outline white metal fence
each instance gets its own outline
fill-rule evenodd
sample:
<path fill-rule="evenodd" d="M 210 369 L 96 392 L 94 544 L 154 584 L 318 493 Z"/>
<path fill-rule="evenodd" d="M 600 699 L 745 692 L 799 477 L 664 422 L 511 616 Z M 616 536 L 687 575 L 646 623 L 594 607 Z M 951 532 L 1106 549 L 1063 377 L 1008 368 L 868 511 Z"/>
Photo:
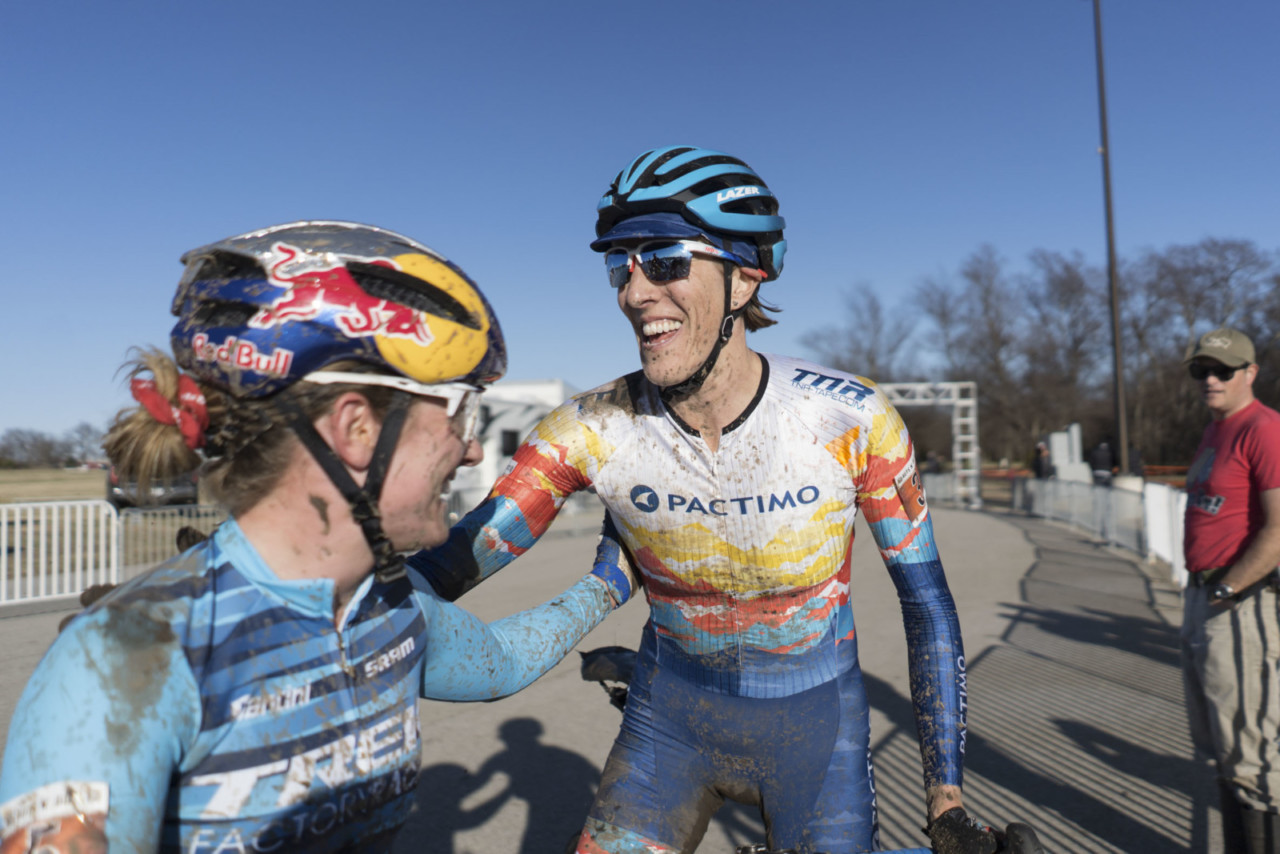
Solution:
<path fill-rule="evenodd" d="M 182 527 L 191 526 L 207 534 L 226 517 L 220 508 L 197 505 L 126 510 L 120 513 L 106 500 L 77 501 L 0 504 L 0 604 L 46 600 L 75 596 L 96 583 L 118 583 L 177 554 L 177 533 Z"/>
<path fill-rule="evenodd" d="M 1021 478 L 1013 481 L 1013 508 L 1026 513 L 1065 522 L 1112 544 L 1143 555 L 1148 553 L 1143 493 L 1104 486 L 1053 479 L 1042 480 Z"/>
<path fill-rule="evenodd" d="M 151 508 L 134 508 L 121 511 L 119 515 L 120 529 L 121 573 L 127 579 L 177 554 L 177 534 L 183 527 L 191 527 L 207 535 L 226 518 L 226 513 L 221 507 L 209 505 L 183 505 L 178 506 Z"/>
<path fill-rule="evenodd" d="M 213 505 L 191 505 L 118 510 L 105 500 L 0 504 L 0 605 L 73 597 L 94 584 L 125 581 L 177 554 L 177 532 L 189 526 L 207 535 L 227 517 L 225 511 Z M 595 495 L 582 492 L 568 499 L 549 535 L 571 535 L 597 532 L 604 510 Z M 449 508 L 454 519 L 484 497 L 482 493 L 454 495 Z"/>
<path fill-rule="evenodd" d="M 1183 556 L 1183 518 L 1186 502 L 1185 492 L 1165 484 L 1146 482 L 1141 492 L 1105 486 L 1054 479 L 1043 480 L 1023 478 L 1012 481 L 1012 510 L 1063 522 L 1116 546 L 1125 548 L 1150 560 L 1159 559 L 1169 564 L 1171 580 L 1180 587 L 1186 587 L 1187 577 Z M 925 490 L 931 501 L 942 503 L 954 502 L 956 498 L 954 476 L 950 474 L 924 475 Z"/>
<path fill-rule="evenodd" d="M 74 595 L 96 583 L 117 583 L 120 579 L 120 532 L 116 509 L 104 500 L 17 504 L 0 504 L 0 603 L 52 599 Z"/>

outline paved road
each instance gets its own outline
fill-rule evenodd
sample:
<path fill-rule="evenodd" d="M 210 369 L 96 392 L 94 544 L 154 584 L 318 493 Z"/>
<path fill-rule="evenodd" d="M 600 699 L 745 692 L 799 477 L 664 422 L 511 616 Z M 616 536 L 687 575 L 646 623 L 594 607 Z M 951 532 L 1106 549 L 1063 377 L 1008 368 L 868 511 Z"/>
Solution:
<path fill-rule="evenodd" d="M 1037 825 L 1053 853 L 1215 851 L 1205 772 L 1190 757 L 1177 664 L 1178 594 L 1155 570 L 1057 525 L 1014 516 L 935 509 L 937 536 L 961 617 L 969 660 L 970 730 L 965 789 L 970 810 L 995 824 L 1019 818 Z M 520 695 L 484 705 L 422 702 L 423 765 L 417 811 L 396 850 L 405 854 L 556 854 L 580 825 L 620 721 L 600 688 L 577 678 L 576 661 L 567 660 Z M 923 843 L 920 764 L 906 680 L 905 649 L 896 597 L 862 523 L 854 564 L 855 609 L 863 663 L 873 707 L 873 742 L 884 842 L 890 847 Z M 490 620 L 548 598 L 580 576 L 593 548 L 590 536 L 547 537 L 525 558 L 463 599 L 463 605 Z M 18 691 L 52 636 L 60 613 L 0 617 L 0 726 L 6 727 Z M 729 805 L 719 813 L 699 851 L 726 854 L 735 845 L 762 839 L 759 820 L 745 808 Z M 638 601 L 616 613 L 581 646 L 635 645 L 647 609 Z"/>

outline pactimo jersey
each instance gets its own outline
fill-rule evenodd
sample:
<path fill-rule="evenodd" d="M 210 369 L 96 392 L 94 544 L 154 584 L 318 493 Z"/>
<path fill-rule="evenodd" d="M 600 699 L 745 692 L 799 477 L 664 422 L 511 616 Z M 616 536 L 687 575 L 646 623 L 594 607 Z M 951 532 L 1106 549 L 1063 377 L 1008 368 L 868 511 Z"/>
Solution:
<path fill-rule="evenodd" d="M 716 452 L 662 403 L 658 390 L 638 372 L 573 398 L 547 416 L 526 440 L 486 500 L 455 527 L 444 547 L 412 557 L 409 564 L 446 598 L 453 599 L 527 550 L 545 532 L 566 497 L 577 490 L 592 489 L 602 499 L 642 572 L 657 642 L 656 665 L 714 692 L 756 698 L 788 697 L 829 681 L 857 661 L 849 568 L 855 516 L 861 507 L 900 596 L 909 648 L 909 668 L 928 786 L 960 783 L 965 723 L 964 659 L 955 609 L 945 581 L 909 436 L 897 412 L 872 382 L 794 358 L 762 356 L 763 377 L 754 399 L 741 417 L 724 430 Z"/>
<path fill-rule="evenodd" d="M 587 577 L 556 600 L 489 625 L 427 591 L 415 591 L 406 579 L 384 585 L 369 577 L 358 589 L 339 628 L 335 628 L 332 580 L 281 581 L 229 520 L 204 544 L 123 586 L 73 621 L 42 660 L 19 702 L 11 725 L 0 783 L 0 849 L 56 851 L 62 821 L 79 817 L 105 830 L 111 851 L 382 851 L 410 811 L 419 763 L 418 696 L 459 701 L 489 699 L 519 690 L 555 663 L 614 607 L 604 583 Z"/>

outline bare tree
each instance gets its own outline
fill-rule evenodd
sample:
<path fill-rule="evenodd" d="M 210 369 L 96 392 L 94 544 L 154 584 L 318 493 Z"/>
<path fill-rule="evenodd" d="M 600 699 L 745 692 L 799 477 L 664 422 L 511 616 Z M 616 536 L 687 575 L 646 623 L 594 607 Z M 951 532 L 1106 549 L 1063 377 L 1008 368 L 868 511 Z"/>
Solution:
<path fill-rule="evenodd" d="M 6 460 L 9 464 L 20 467 L 50 467 L 63 465 L 70 454 L 70 447 L 65 441 L 43 432 L 17 428 L 13 428 L 0 435 L 0 459 Z"/>
<path fill-rule="evenodd" d="M 81 462 L 103 458 L 102 440 L 104 435 L 104 430 L 87 422 L 82 422 L 65 434 L 64 439 L 69 447 L 71 455 Z"/>
<path fill-rule="evenodd" d="M 962 262 L 957 279 L 925 279 L 918 291 L 920 311 L 934 328 L 930 340 L 944 364 L 946 379 L 978 381 L 982 451 L 987 458 L 1022 459 L 1044 433 L 1081 422 L 1087 447 L 1106 437 L 1112 428 L 1109 314 L 1102 270 L 1087 265 L 1081 255 L 1038 250 L 1030 254 L 1027 270 L 1012 275 L 994 248 L 985 244 Z M 1146 251 L 1133 263 L 1121 261 L 1121 327 L 1131 440 L 1147 463 L 1188 463 L 1207 416 L 1182 361 L 1188 346 L 1203 332 L 1220 325 L 1236 326 L 1254 339 L 1261 371 L 1254 392 L 1267 404 L 1280 408 L 1280 258 L 1249 241 L 1208 238 L 1197 243 Z M 887 317 L 874 293 L 847 301 L 848 324 L 819 331 L 812 348 L 828 363 L 880 379 L 902 379 L 907 360 L 922 350 L 918 330 L 903 316 Z"/>
<path fill-rule="evenodd" d="M 896 312 L 887 318 L 878 295 L 868 286 L 861 285 L 844 295 L 846 318 L 842 325 L 825 327 L 816 331 L 807 346 L 821 363 L 880 382 L 903 381 L 912 371 L 911 361 L 903 356 L 904 346 L 910 341 L 915 325 L 910 317 Z"/>

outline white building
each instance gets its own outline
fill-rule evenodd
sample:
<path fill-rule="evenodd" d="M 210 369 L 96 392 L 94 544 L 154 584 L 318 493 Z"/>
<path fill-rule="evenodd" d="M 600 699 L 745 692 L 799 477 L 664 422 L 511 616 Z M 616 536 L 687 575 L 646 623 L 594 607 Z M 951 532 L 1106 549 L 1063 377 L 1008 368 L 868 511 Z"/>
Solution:
<path fill-rule="evenodd" d="M 505 472 L 513 456 L 525 437 L 544 416 L 578 391 L 560 379 L 501 381 L 490 387 L 484 395 L 479 419 L 478 436 L 484 451 L 484 458 L 477 466 L 460 468 L 454 479 L 450 504 L 450 511 L 459 516 L 480 502 L 500 475 Z"/>

